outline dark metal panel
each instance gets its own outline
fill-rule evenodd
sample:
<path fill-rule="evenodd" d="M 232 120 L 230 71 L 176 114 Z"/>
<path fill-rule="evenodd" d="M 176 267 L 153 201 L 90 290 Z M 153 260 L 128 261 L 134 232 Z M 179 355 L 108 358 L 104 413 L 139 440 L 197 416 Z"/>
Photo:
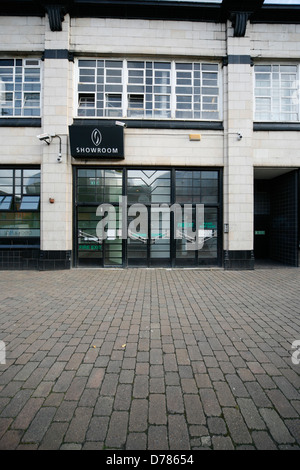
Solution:
<path fill-rule="evenodd" d="M 254 122 L 253 126 L 253 130 L 256 131 L 300 131 L 300 123 L 286 122 Z"/>
<path fill-rule="evenodd" d="M 137 120 L 121 119 L 126 125 L 127 128 L 140 128 L 163 129 L 184 129 L 213 130 L 217 130 L 221 131 L 224 130 L 223 123 L 222 121 L 193 121 L 167 120 L 151 120 L 143 119 Z M 110 126 L 114 124 L 116 120 L 108 119 L 86 119 L 74 118 L 74 125 L 82 126 L 86 126 L 90 125 L 94 126 L 98 125 L 105 126 Z"/>
<path fill-rule="evenodd" d="M 1 118 L 0 116 L 0 127 L 41 127 L 41 118 L 32 118 L 28 117 L 20 118 Z"/>

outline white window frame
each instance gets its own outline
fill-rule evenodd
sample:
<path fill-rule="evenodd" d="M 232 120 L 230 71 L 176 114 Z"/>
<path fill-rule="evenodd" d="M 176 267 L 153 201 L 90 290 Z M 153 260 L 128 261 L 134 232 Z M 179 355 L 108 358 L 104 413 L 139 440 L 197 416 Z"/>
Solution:
<path fill-rule="evenodd" d="M 172 119 L 177 120 L 206 121 L 214 121 L 218 122 L 222 120 L 222 76 L 220 63 L 216 61 L 171 60 L 139 58 L 129 58 L 125 59 L 115 58 L 101 58 L 103 57 L 91 58 L 85 57 L 77 60 L 76 74 L 75 77 L 77 85 L 74 91 L 76 107 L 75 112 L 75 117 L 103 119 L 112 118 L 166 120 Z M 185 96 L 183 95 L 176 95 L 176 64 L 192 64 L 192 102 L 191 117 L 176 117 L 176 108 L 177 96 Z M 84 69 L 84 65 L 79 66 L 79 60 L 84 61 L 95 61 L 94 69 L 97 69 L 97 61 L 103 61 L 105 65 L 100 64 L 104 71 L 103 86 L 103 108 L 97 108 L 97 83 L 94 83 L 94 91 L 78 91 L 80 68 Z M 210 65 L 217 66 L 216 70 L 211 72 L 217 74 L 217 85 L 213 87 L 218 89 L 218 93 L 214 95 L 217 99 L 217 107 L 216 111 L 212 110 L 212 117 L 202 117 L 205 112 L 208 114 L 211 111 L 203 109 L 203 96 L 209 96 L 201 93 L 203 86 L 202 79 L 203 75 L 202 65 Z M 105 89 L 107 72 L 106 71 L 105 61 L 111 61 L 122 62 L 122 92 L 112 91 L 107 93 Z M 155 81 L 155 70 L 161 70 L 153 65 L 161 62 L 170 64 L 170 69 L 167 68 L 169 75 L 170 84 L 166 84 L 170 89 L 170 93 L 155 92 L 155 87 L 158 86 Z M 129 67 L 128 62 L 142 62 L 144 66 L 136 70 L 143 70 L 143 80 L 135 86 L 143 88 L 143 91 L 131 91 L 135 84 L 129 84 L 129 70 L 134 70 L 134 67 Z M 122 94 L 122 103 L 121 112 L 114 115 L 109 116 L 106 105 L 106 97 L 114 93 L 118 95 Z M 85 94 L 94 94 L 95 108 L 87 108 L 93 110 L 86 114 L 80 111 L 78 104 L 79 96 Z M 194 64 L 200 64 L 200 97 L 199 110 L 195 110 L 194 95 Z M 143 111 L 128 113 L 129 97 L 135 95 L 143 95 Z M 169 107 L 163 108 L 160 116 L 160 108 L 155 108 L 155 97 L 164 95 L 169 96 Z M 145 97 L 150 94 L 152 95 L 151 109 L 148 109 L 149 103 Z M 151 86 L 147 81 L 147 71 L 151 70 Z M 196 112 L 199 113 L 199 117 L 194 117 Z M 151 93 L 147 90 L 147 86 L 151 88 Z M 151 67 L 147 68 L 147 64 L 152 63 Z"/>
<path fill-rule="evenodd" d="M 7 57 L 0 60 L 6 60 L 13 61 L 13 65 L 2 65 L 0 61 L 0 69 L 12 68 L 12 81 L 2 81 L 0 76 L 0 118 L 39 118 L 41 117 L 42 103 L 42 67 L 41 60 L 35 57 L 28 58 L 20 57 Z M 26 80 L 26 75 L 25 71 L 30 71 L 30 69 L 39 69 L 39 75 L 38 73 L 39 80 Z M 27 95 L 38 95 L 38 106 L 27 106 L 28 101 L 26 98 Z M 24 89 L 30 84 L 38 84 L 39 89 L 34 90 Z M 6 98 L 6 94 L 11 94 L 12 96 L 11 106 L 6 106 L 7 101 Z M 2 114 L 6 108 L 12 110 L 11 114 Z M 6 83 L 12 86 L 13 90 L 6 90 L 5 85 Z M 36 111 L 35 113 L 31 114 L 27 111 L 31 109 Z M 17 68 L 22 68 L 21 73 L 17 73 Z M 22 61 L 22 66 L 16 63 L 20 60 Z"/>
<path fill-rule="evenodd" d="M 253 80 L 253 106 L 254 122 L 279 122 L 296 123 L 300 121 L 300 102 L 299 98 L 300 94 L 300 64 L 289 62 L 264 62 L 258 62 L 254 65 Z M 281 86 L 282 82 L 282 76 L 285 72 L 280 70 L 280 68 L 285 66 L 296 67 L 296 77 L 295 81 L 290 83 L 297 83 L 293 93 L 293 87 L 288 87 L 285 89 L 291 90 L 290 101 L 289 106 L 295 106 L 295 111 L 291 110 L 290 112 L 284 112 L 282 109 L 282 101 L 285 97 L 280 93 L 284 88 Z M 256 71 L 257 67 L 261 67 L 271 67 L 270 70 L 271 82 L 270 87 L 265 87 L 270 92 L 269 95 L 257 95 L 258 89 L 263 90 L 264 87 L 256 87 L 256 78 L 257 74 L 268 73 L 261 71 Z M 262 111 L 257 110 L 257 99 L 261 98 L 265 98 L 270 100 L 270 110 L 265 112 L 265 118 L 257 116 L 264 113 Z M 273 87 L 274 81 L 273 74 L 279 73 L 279 87 Z M 277 111 L 273 104 L 276 97 L 274 93 L 278 91 L 279 108 Z M 290 119 L 282 118 L 283 114 L 290 115 L 297 114 L 297 119 L 292 118 Z M 279 67 L 278 72 L 274 67 Z"/>

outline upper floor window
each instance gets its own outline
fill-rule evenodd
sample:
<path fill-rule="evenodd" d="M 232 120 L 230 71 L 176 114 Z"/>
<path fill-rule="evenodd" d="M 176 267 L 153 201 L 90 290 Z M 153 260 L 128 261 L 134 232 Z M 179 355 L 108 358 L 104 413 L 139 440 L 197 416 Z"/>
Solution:
<path fill-rule="evenodd" d="M 257 65 L 255 68 L 255 119 L 261 121 L 299 121 L 299 90 L 298 69 L 298 65 Z"/>
<path fill-rule="evenodd" d="M 0 116 L 5 117 L 21 117 L 40 116 L 41 98 L 41 71 L 40 60 L 36 59 L 0 59 Z"/>
<path fill-rule="evenodd" d="M 182 62 L 168 62 L 129 60 L 78 60 L 78 102 L 77 115 L 87 117 L 95 116 L 116 118 L 120 117 L 137 118 L 156 118 L 166 119 L 170 118 L 185 119 L 220 119 L 220 108 L 219 65 L 212 63 Z"/>

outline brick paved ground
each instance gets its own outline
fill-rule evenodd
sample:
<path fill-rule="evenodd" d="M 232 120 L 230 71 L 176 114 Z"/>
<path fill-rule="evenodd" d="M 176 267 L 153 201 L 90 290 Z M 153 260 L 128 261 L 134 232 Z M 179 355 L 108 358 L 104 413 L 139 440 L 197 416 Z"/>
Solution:
<path fill-rule="evenodd" d="M 0 449 L 120 449 L 135 450 L 240 449 L 300 449 L 300 365 L 293 365 L 291 343 L 300 338 L 300 268 L 250 271 L 196 270 L 135 269 L 121 270 L 77 270 L 54 272 L 0 272 L 0 339 L 6 343 L 6 365 L 0 365 Z"/>

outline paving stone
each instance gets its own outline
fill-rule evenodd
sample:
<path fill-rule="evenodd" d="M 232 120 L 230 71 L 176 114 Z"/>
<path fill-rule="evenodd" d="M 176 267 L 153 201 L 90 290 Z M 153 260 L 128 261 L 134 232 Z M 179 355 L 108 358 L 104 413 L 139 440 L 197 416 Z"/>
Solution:
<path fill-rule="evenodd" d="M 150 381 L 150 393 L 164 393 L 165 391 L 165 385 L 164 378 L 151 378 Z"/>
<path fill-rule="evenodd" d="M 176 356 L 178 365 L 181 366 L 189 365 L 190 363 L 190 359 L 188 353 L 189 352 L 185 349 L 180 349 L 179 347 L 176 351 Z"/>
<path fill-rule="evenodd" d="M 207 416 L 220 416 L 221 414 L 221 408 L 218 401 L 215 393 L 214 390 L 210 389 L 200 389 L 199 392 L 200 397 L 204 412 Z"/>
<path fill-rule="evenodd" d="M 127 434 L 128 419 L 129 417 L 128 412 L 122 411 L 113 411 L 110 421 L 109 427 L 106 439 L 105 444 L 107 448 L 112 448 L 123 449 L 126 442 Z"/>
<path fill-rule="evenodd" d="M 118 374 L 106 374 L 103 380 L 102 385 L 100 390 L 100 394 L 106 396 L 111 396 L 115 395 L 117 387 L 118 381 Z"/>
<path fill-rule="evenodd" d="M 75 371 L 63 371 L 61 375 L 60 375 L 53 388 L 53 392 L 58 392 L 58 393 L 67 391 L 74 377 L 75 373 Z"/>
<path fill-rule="evenodd" d="M 224 419 L 229 430 L 230 436 L 235 444 L 251 444 L 252 440 L 249 432 L 240 412 L 234 408 L 223 408 Z"/>
<path fill-rule="evenodd" d="M 213 436 L 212 439 L 212 445 L 214 450 L 234 450 L 234 446 L 230 438 L 231 437 L 219 436 Z"/>
<path fill-rule="evenodd" d="M 63 401 L 57 410 L 57 411 L 54 417 L 54 421 L 66 421 L 70 422 L 75 412 L 78 402 L 76 401 Z"/>
<path fill-rule="evenodd" d="M 264 408 L 260 410 L 260 412 L 273 438 L 277 443 L 281 444 L 294 443 L 295 439 L 291 435 L 289 431 L 282 420 L 274 409 Z"/>
<path fill-rule="evenodd" d="M 168 438 L 168 431 L 167 426 L 156 426 L 150 425 L 148 429 L 148 442 L 147 449 L 150 450 L 164 450 L 164 451 L 169 449 Z"/>
<path fill-rule="evenodd" d="M 208 374 L 200 374 L 196 376 L 195 379 L 200 390 L 202 388 L 206 388 L 211 387 L 212 389 L 212 384 L 210 378 Z"/>
<path fill-rule="evenodd" d="M 169 441 L 170 450 L 189 450 L 190 448 L 189 436 L 187 426 L 185 419 L 183 415 L 169 415 L 168 419 Z"/>
<path fill-rule="evenodd" d="M 7 405 L 1 413 L 1 417 L 16 417 L 21 411 L 30 397 L 32 392 L 29 390 L 21 390 L 16 393 L 16 394 Z"/>
<path fill-rule="evenodd" d="M 278 413 L 284 418 L 295 418 L 299 417 L 299 415 L 295 409 L 286 398 L 280 390 L 270 390 L 266 392 L 268 396 L 274 405 Z"/>
<path fill-rule="evenodd" d="M 0 300 L 1 316 L 1 339 L 11 344 L 9 364 L 0 367 L 0 449 L 81 449 L 164 450 L 201 449 L 300 449 L 300 380 L 298 368 L 290 363 L 290 336 L 300 334 L 300 326 L 297 322 L 299 269 L 268 270 L 268 277 L 263 270 L 233 272 L 192 270 L 131 269 L 125 270 L 76 270 L 38 273 L 7 271 L 1 280 Z M 9 289 L 11 303 L 5 303 Z M 287 307 L 287 289 L 291 293 Z M 29 317 L 26 305 L 31 305 Z M 12 320 L 18 326 L 12 330 Z"/>
<path fill-rule="evenodd" d="M 56 412 L 56 408 L 52 407 L 42 407 L 37 413 L 34 418 L 29 427 L 22 438 L 22 443 L 40 443 L 42 440 L 51 423 Z"/>
<path fill-rule="evenodd" d="M 249 382 L 245 384 L 245 385 L 254 402 L 256 406 L 261 407 L 271 407 L 272 405 L 271 401 L 270 401 L 265 393 L 261 387 L 257 382 Z"/>
<path fill-rule="evenodd" d="M 292 435 L 295 439 L 298 444 L 300 444 L 300 419 L 286 419 L 285 422 L 286 425 Z"/>
<path fill-rule="evenodd" d="M 242 414 L 248 428 L 249 429 L 262 430 L 266 428 L 266 426 L 264 422 L 260 416 L 258 411 L 253 401 L 249 398 L 238 398 L 237 401 L 240 410 Z"/>
<path fill-rule="evenodd" d="M 27 380 L 36 368 L 38 367 L 39 363 L 37 362 L 30 362 L 24 365 L 24 366 L 18 373 L 14 378 L 14 380 L 18 381 L 23 381 Z"/>
<path fill-rule="evenodd" d="M 128 384 L 119 384 L 116 392 L 114 404 L 114 409 L 117 410 L 129 410 L 131 404 L 132 396 L 132 386 Z"/>
<path fill-rule="evenodd" d="M 0 439 L 3 436 L 10 426 L 13 420 L 11 419 L 13 418 L 0 418 Z"/>
<path fill-rule="evenodd" d="M 22 432 L 19 430 L 8 430 L 2 438 L 0 438 L 0 449 L 1 451 L 6 450 L 14 450 L 18 448 L 22 436 Z"/>
<path fill-rule="evenodd" d="M 161 349 L 150 349 L 150 364 L 162 364 L 163 362 L 162 353 Z"/>
<path fill-rule="evenodd" d="M 167 386 L 166 389 L 167 411 L 170 413 L 183 413 L 184 411 L 184 407 L 182 395 L 182 391 L 181 387 L 177 386 Z"/>
<path fill-rule="evenodd" d="M 84 441 L 89 424 L 91 419 L 92 413 L 92 408 L 82 407 L 83 408 L 77 407 L 68 429 L 65 436 L 64 441 L 67 443 L 79 443 Z"/>
<path fill-rule="evenodd" d="M 25 388 L 29 388 L 36 389 L 45 376 L 48 370 L 49 369 L 38 367 L 37 367 L 28 378 L 24 383 L 22 388 L 25 389 Z"/>
<path fill-rule="evenodd" d="M 89 388 L 93 388 L 100 389 L 105 373 L 105 369 L 103 368 L 93 368 L 87 382 L 87 387 Z"/>
<path fill-rule="evenodd" d="M 253 431 L 252 436 L 255 445 L 258 450 L 275 450 L 277 449 L 276 445 L 269 435 L 266 431 Z"/>
<path fill-rule="evenodd" d="M 227 434 L 227 430 L 225 422 L 223 419 L 224 418 L 214 417 L 210 417 L 209 419 L 208 417 L 207 423 L 209 431 L 211 434 L 220 435 L 225 435 Z"/>
<path fill-rule="evenodd" d="M 129 422 L 129 432 L 139 432 L 146 431 L 148 426 L 147 420 L 148 418 L 148 400 L 142 399 L 134 399 L 132 402 L 130 411 Z"/>
<path fill-rule="evenodd" d="M 75 450 L 80 450 L 82 449 L 82 445 L 81 444 L 77 444 L 73 443 L 71 444 L 62 444 L 62 447 L 61 445 L 60 450 L 69 450 L 69 451 L 73 450 L 77 451 Z"/>
<path fill-rule="evenodd" d="M 277 388 L 276 384 L 275 383 L 272 379 L 272 378 L 265 374 L 256 374 L 256 379 L 257 381 L 265 391 L 271 389 L 273 389 Z"/>
<path fill-rule="evenodd" d="M 44 401 L 44 399 L 40 398 L 30 398 L 24 406 L 12 424 L 11 428 L 16 429 L 22 429 L 24 430 L 28 428 L 31 422 L 41 407 Z"/>
<path fill-rule="evenodd" d="M 137 433 L 129 433 L 127 438 L 126 445 L 126 450 L 135 450 L 133 451 L 146 450 L 147 448 L 147 435 L 144 433 L 139 432 Z"/>
<path fill-rule="evenodd" d="M 137 363 L 135 369 L 135 371 L 131 370 L 125 370 L 122 372 L 128 372 L 127 379 L 128 377 L 128 381 L 131 377 L 131 379 L 130 383 L 132 383 L 134 379 L 134 374 L 139 375 L 149 375 L 150 366 L 149 363 Z M 120 382 L 122 377 L 122 373 L 121 371 L 120 378 Z"/>
<path fill-rule="evenodd" d="M 172 353 L 168 354 L 166 354 L 163 356 L 163 360 L 164 366 L 165 371 L 177 371 L 178 369 L 176 358 L 176 355 Z"/>
<path fill-rule="evenodd" d="M 108 416 L 97 417 L 99 416 L 95 417 L 92 417 L 90 421 L 88 429 L 87 428 L 86 439 L 88 441 L 99 442 L 104 442 L 107 433 L 110 417 Z"/>
<path fill-rule="evenodd" d="M 166 399 L 164 394 L 150 394 L 149 399 L 149 423 L 158 425 L 161 424 L 166 424 L 167 422 L 166 407 Z"/>
<path fill-rule="evenodd" d="M 182 392 L 188 394 L 194 394 L 198 392 L 197 384 L 196 383 L 195 379 L 183 378 L 181 381 Z"/>
<path fill-rule="evenodd" d="M 66 392 L 65 397 L 66 400 L 70 400 L 71 401 L 75 400 L 79 400 L 85 388 L 87 382 L 87 378 L 85 377 L 74 377 L 69 387 Z"/>
<path fill-rule="evenodd" d="M 250 395 L 249 394 L 246 388 L 240 378 L 235 374 L 233 375 L 229 374 L 225 376 L 226 380 L 227 381 L 234 396 L 239 397 L 247 397 Z"/>
<path fill-rule="evenodd" d="M 136 398 L 145 398 L 148 396 L 149 392 L 149 380 L 148 376 L 142 375 L 137 375 L 135 378 L 134 382 L 133 391 L 133 397 Z"/>
<path fill-rule="evenodd" d="M 206 424 L 206 421 L 202 406 L 200 399 L 198 395 L 186 394 L 184 396 L 184 401 L 187 419 L 188 424 Z"/>
<path fill-rule="evenodd" d="M 52 423 L 46 433 L 39 447 L 39 450 L 59 450 L 65 434 L 67 429 L 68 425 L 67 423 Z"/>
<path fill-rule="evenodd" d="M 287 399 L 292 400 L 292 399 L 296 400 L 300 400 L 300 394 L 291 384 L 285 377 L 280 376 L 278 377 L 274 377 L 273 379 L 276 384 L 280 389 Z"/>
<path fill-rule="evenodd" d="M 213 355 L 213 351 L 208 341 L 199 341 L 198 344 L 199 349 L 201 353 L 203 356 L 208 355 Z"/>
<path fill-rule="evenodd" d="M 78 403 L 78 406 L 81 407 L 94 407 L 97 401 L 99 395 L 99 391 L 96 389 L 92 389 L 86 388 L 83 392 Z"/>
<path fill-rule="evenodd" d="M 225 382 L 215 382 L 214 384 L 214 388 L 216 392 L 218 399 L 219 402 L 221 406 L 236 406 L 236 399 L 233 395 L 228 384 Z"/>
<path fill-rule="evenodd" d="M 165 375 L 165 381 L 166 385 L 179 385 L 181 381 L 178 373 L 172 372 L 167 372 Z M 182 380 L 184 380 L 183 378 Z M 198 389 L 197 390 L 198 392 Z"/>

